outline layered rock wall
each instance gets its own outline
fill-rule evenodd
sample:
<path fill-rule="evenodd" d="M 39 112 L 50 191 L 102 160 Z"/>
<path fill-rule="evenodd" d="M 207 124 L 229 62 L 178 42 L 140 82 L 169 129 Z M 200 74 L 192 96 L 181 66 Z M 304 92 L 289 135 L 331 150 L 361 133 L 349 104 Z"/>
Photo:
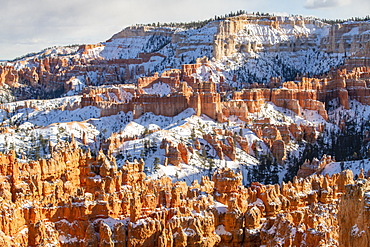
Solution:
<path fill-rule="evenodd" d="M 300 82 L 287 82 L 283 83 L 282 88 L 256 88 L 233 92 L 231 101 L 222 101 L 221 94 L 216 92 L 216 85 L 213 81 L 205 82 L 195 82 L 194 79 L 190 86 L 184 81 L 179 81 L 189 68 L 184 67 L 182 71 L 175 71 L 171 72 L 172 76 L 166 75 L 139 79 L 139 88 L 134 92 L 130 91 L 133 95 L 129 102 L 115 102 L 111 100 L 107 101 L 100 97 L 96 98 L 96 91 L 85 90 L 82 102 L 82 106 L 93 105 L 102 108 L 103 115 L 110 115 L 115 114 L 120 111 L 135 111 L 137 117 L 146 112 L 152 112 L 159 115 L 174 116 L 180 112 L 187 108 L 194 108 L 198 115 L 205 114 L 214 119 L 221 121 L 225 121 L 229 116 L 234 115 L 245 121 L 247 118 L 248 113 L 254 113 L 259 112 L 264 104 L 269 101 L 280 107 L 286 108 L 301 116 L 303 110 L 309 110 L 316 111 L 321 115 L 324 120 L 328 120 L 328 115 L 326 109 L 326 105 L 332 100 L 338 98 L 340 103 L 345 109 L 349 109 L 349 104 L 348 100 L 354 99 L 364 104 L 369 104 L 370 95 L 369 82 L 369 69 L 365 67 L 363 68 L 357 68 L 351 71 L 343 70 L 335 72 L 328 78 L 323 79 L 307 78 L 302 78 Z M 141 87 L 145 87 L 159 81 L 160 81 L 170 86 L 177 93 L 172 93 L 166 96 L 148 95 L 142 93 Z M 120 94 L 114 91 L 113 94 Z"/>
<path fill-rule="evenodd" d="M 328 53 L 342 53 L 351 58 L 347 60 L 347 65 L 351 67 L 369 66 L 369 61 L 363 57 L 368 57 L 369 53 L 370 37 L 368 32 L 370 25 L 368 22 L 346 22 L 341 24 L 329 25 L 317 20 L 300 18 L 269 16 L 261 17 L 250 15 L 240 15 L 242 16 L 231 17 L 219 22 L 217 33 L 214 38 L 213 49 L 213 55 L 216 59 L 220 59 L 225 56 L 230 56 L 236 53 L 267 52 L 293 52 L 315 48 Z M 281 33 L 280 36 L 289 36 L 289 39 L 280 39 L 264 40 L 265 33 L 256 31 L 250 31 L 246 34 L 244 29 L 248 29 L 249 25 L 253 29 L 254 25 L 258 25 L 262 29 L 269 29 L 273 32 L 279 33 L 282 26 L 300 29 L 304 30 L 313 26 L 328 33 L 328 35 L 321 35 L 315 32 L 296 32 L 298 33 L 289 32 Z M 254 36 L 254 38 L 244 40 L 240 38 L 241 34 Z"/>

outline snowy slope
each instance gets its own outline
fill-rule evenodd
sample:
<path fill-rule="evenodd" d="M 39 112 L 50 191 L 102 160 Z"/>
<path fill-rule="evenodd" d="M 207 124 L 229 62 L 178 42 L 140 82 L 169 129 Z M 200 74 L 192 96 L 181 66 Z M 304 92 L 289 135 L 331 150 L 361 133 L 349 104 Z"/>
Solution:
<path fill-rule="evenodd" d="M 268 24 L 272 22 L 262 17 L 244 24 L 243 28 L 231 35 L 236 50 L 229 55 L 212 62 L 214 68 L 234 87 L 241 87 L 233 82 L 232 78 L 236 76 L 239 83 L 267 82 L 272 77 L 282 77 L 282 80 L 293 80 L 297 74 L 319 75 L 343 63 L 346 53 L 331 52 L 327 54 L 324 42 L 329 42 L 328 38 L 330 26 L 319 21 L 307 18 L 307 23 L 303 22 L 301 17 L 282 17 L 276 18 L 282 23 L 276 27 Z M 31 68 L 40 66 L 35 58 L 62 56 L 71 59 L 79 59 L 83 58 L 88 61 L 101 60 L 128 59 L 136 59 L 142 54 L 152 54 L 151 60 L 140 63 L 145 75 L 163 71 L 169 68 L 180 68 L 182 64 L 195 63 L 196 59 L 204 56 L 210 59 L 214 57 L 214 50 L 220 48 L 215 45 L 215 38 L 219 33 L 219 27 L 223 21 L 218 20 L 210 22 L 202 27 L 189 29 L 169 27 L 135 26 L 127 28 L 113 36 L 111 39 L 83 52 L 78 50 L 78 46 L 49 48 L 35 55 L 11 63 L 17 70 L 27 66 Z M 362 35 L 366 38 L 366 31 L 355 26 L 343 35 L 344 41 L 350 44 L 355 36 Z M 94 78 L 94 71 L 87 71 L 89 79 L 92 83 L 101 83 Z M 288 53 L 285 47 L 298 46 Z M 246 48 L 249 44 L 256 48 L 247 51 Z M 137 68 L 132 65 L 128 65 L 129 71 Z M 83 85 L 85 81 L 81 79 L 79 84 Z M 67 95 L 73 95 L 72 91 Z"/>
<path fill-rule="evenodd" d="M 336 173 L 338 173 L 346 169 L 348 169 L 352 170 L 353 174 L 358 176 L 360 174 L 361 170 L 362 169 L 363 169 L 365 173 L 365 177 L 367 173 L 370 169 L 370 160 L 368 159 L 365 159 L 361 160 L 346 161 L 340 162 L 333 162 L 327 165 L 321 173 L 323 175 L 329 174 L 330 176 Z"/>

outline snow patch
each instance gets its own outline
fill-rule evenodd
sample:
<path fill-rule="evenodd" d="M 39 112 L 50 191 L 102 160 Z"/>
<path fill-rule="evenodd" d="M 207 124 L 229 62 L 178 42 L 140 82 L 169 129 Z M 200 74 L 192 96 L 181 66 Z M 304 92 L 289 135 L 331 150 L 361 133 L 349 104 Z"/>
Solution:
<path fill-rule="evenodd" d="M 146 94 L 150 94 L 157 95 L 161 97 L 165 96 L 171 93 L 171 88 L 168 84 L 161 82 L 156 83 L 152 84 L 152 86 L 148 88 L 145 88 L 143 89 Z"/>
<path fill-rule="evenodd" d="M 216 234 L 219 235 L 227 235 L 231 236 L 232 234 L 229 232 L 225 230 L 225 226 L 223 225 L 218 225 L 215 230 Z"/>

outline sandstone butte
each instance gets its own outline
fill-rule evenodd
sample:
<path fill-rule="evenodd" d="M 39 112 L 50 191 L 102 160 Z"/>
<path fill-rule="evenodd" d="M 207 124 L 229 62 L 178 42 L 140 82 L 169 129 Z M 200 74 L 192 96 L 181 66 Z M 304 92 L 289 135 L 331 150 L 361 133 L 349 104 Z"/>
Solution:
<path fill-rule="evenodd" d="M 147 178 L 143 171 L 144 165 L 140 160 L 118 168 L 113 157 L 105 155 L 101 151 L 96 158 L 77 148 L 73 141 L 54 153 L 51 159 L 22 163 L 18 162 L 14 153 L 0 154 L 0 197 L 1 202 L 0 245 L 7 246 L 210 246 L 368 246 L 370 238 L 370 180 L 366 179 L 363 172 L 355 182 L 352 173 L 349 169 L 330 176 L 315 175 L 305 178 L 294 178 L 292 182 L 272 185 L 264 185 L 254 182 L 249 188 L 242 185 L 242 175 L 227 168 L 219 169 L 212 175 L 212 179 L 205 177 L 188 185 L 184 182 L 172 182 L 167 176 L 154 180 Z"/>

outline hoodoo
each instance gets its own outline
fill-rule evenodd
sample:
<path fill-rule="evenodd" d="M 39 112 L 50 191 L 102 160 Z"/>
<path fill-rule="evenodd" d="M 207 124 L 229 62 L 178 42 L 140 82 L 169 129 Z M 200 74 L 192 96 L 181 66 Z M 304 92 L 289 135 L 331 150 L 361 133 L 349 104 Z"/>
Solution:
<path fill-rule="evenodd" d="M 337 22 L 298 16 L 278 16 L 240 12 L 202 22 L 141 25 L 127 27 L 104 42 L 51 48 L 13 60 L 0 62 L 0 246 L 209 246 L 369 246 L 370 168 L 370 23 L 367 19 Z"/>

